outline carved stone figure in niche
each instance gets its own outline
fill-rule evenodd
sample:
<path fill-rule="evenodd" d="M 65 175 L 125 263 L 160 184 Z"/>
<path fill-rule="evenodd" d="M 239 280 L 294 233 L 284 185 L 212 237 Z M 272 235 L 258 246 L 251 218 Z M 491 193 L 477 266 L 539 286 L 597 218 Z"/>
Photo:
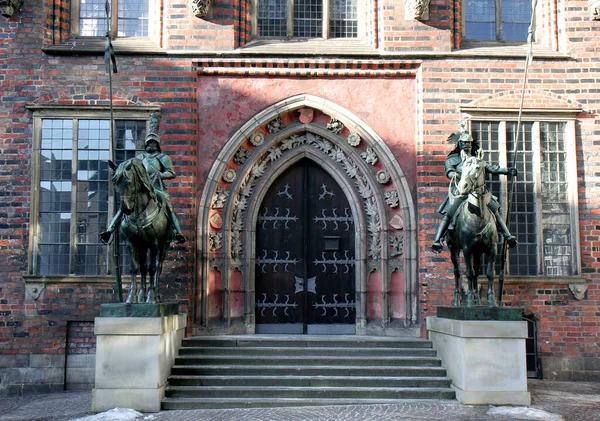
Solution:
<path fill-rule="evenodd" d="M 212 4 L 213 0 L 191 0 L 191 4 L 192 12 L 196 17 L 201 18 L 205 18 L 208 13 Z"/>
<path fill-rule="evenodd" d="M 371 165 L 375 165 L 378 161 L 378 159 L 377 155 L 373 149 L 374 148 L 368 147 L 367 147 L 365 151 L 361 153 L 361 156 L 365 161 L 366 162 Z"/>
<path fill-rule="evenodd" d="M 429 20 L 430 0 L 404 0 L 405 8 L 405 18 L 410 19 Z"/>
<path fill-rule="evenodd" d="M 280 116 L 277 116 L 277 117 L 270 122 L 269 122 L 267 126 L 267 130 L 272 134 L 277 133 L 283 129 L 284 127 L 282 120 Z"/>
<path fill-rule="evenodd" d="M 211 207 L 215 209 L 223 208 L 229 196 L 230 192 L 226 190 L 219 186 L 218 185 L 215 192 L 213 195 Z"/>
<path fill-rule="evenodd" d="M 343 131 L 344 127 L 343 123 L 340 121 L 334 118 L 332 118 L 327 124 L 326 128 L 333 133 L 337 135 L 338 135 Z"/>
<path fill-rule="evenodd" d="M 472 136 L 466 131 L 466 127 L 463 125 L 460 131 L 449 136 L 448 141 L 455 145 L 455 148 L 451 151 L 446 160 L 445 167 L 445 171 L 446 175 L 451 181 L 449 189 L 449 194 L 439 208 L 438 212 L 442 214 L 443 218 L 438 228 L 434 242 L 431 246 L 432 250 L 439 253 L 442 249 L 441 241 L 447 230 L 454 229 L 454 218 L 460 205 L 465 201 L 468 195 L 461 195 L 456 187 L 461 175 L 464 160 L 472 156 L 476 156 L 480 148 L 479 142 L 473 140 Z M 495 197 L 491 195 L 491 199 L 487 206 L 495 216 L 498 227 L 505 239 L 509 248 L 511 248 L 517 245 L 516 239 L 509 231 L 502 216 L 498 213 L 500 206 Z M 497 175 L 501 174 L 506 175 L 516 176 L 518 172 L 515 168 L 503 168 L 496 165 L 485 164 L 485 172 L 489 174 Z"/>

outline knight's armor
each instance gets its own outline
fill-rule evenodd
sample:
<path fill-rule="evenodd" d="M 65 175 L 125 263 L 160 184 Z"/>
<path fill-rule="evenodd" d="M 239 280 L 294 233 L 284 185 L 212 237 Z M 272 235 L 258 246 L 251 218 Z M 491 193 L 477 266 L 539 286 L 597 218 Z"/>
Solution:
<path fill-rule="evenodd" d="M 431 247 L 436 253 L 442 250 L 441 240 L 446 232 L 454 228 L 454 218 L 460 205 L 465 201 L 466 197 L 459 195 L 457 191 L 450 192 L 437 211 L 444 216 L 438 228 L 434 242 Z M 446 159 L 445 166 L 445 175 L 451 180 L 455 177 L 460 178 L 463 162 L 460 151 L 460 142 L 470 145 L 473 142 L 471 136 L 467 133 L 462 133 L 458 141 L 459 145 L 456 150 L 450 153 Z M 488 207 L 495 217 L 498 227 L 509 247 L 511 248 L 517 245 L 517 240 L 509 231 L 503 219 L 499 213 L 500 206 L 496 197 L 490 194 L 491 198 L 488 204 Z M 486 173 L 497 175 L 501 174 L 506 175 L 511 174 L 511 169 L 501 167 L 497 165 L 486 164 L 485 169 Z M 473 152 L 472 149 L 468 154 Z"/>
<path fill-rule="evenodd" d="M 145 140 L 146 151 L 135 157 L 141 160 L 154 187 L 158 199 L 164 203 L 167 209 L 170 222 L 172 226 L 177 242 L 182 243 L 186 241 L 183 235 L 176 215 L 174 211 L 170 200 L 170 196 L 163 180 L 166 179 L 174 179 L 176 176 L 171 159 L 165 154 L 161 152 L 160 145 L 160 138 L 156 133 L 150 132 Z M 101 233 L 101 240 L 106 243 L 109 241 L 112 234 L 122 219 L 122 211 L 119 209 L 113 218 L 109 227 L 105 232 Z M 155 143 L 156 149 L 150 144 Z"/>

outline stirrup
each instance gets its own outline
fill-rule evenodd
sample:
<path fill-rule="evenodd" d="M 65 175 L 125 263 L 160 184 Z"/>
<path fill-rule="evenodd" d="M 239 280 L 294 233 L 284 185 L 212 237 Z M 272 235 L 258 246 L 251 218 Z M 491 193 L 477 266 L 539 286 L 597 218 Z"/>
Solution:
<path fill-rule="evenodd" d="M 440 241 L 436 241 L 430 246 L 433 251 L 437 253 L 439 253 L 443 250 L 443 246 Z"/>

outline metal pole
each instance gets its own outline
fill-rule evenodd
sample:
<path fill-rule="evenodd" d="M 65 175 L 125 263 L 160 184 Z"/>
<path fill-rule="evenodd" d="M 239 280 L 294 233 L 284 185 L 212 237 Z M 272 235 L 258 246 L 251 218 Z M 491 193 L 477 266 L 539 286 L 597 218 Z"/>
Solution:
<path fill-rule="evenodd" d="M 528 45 L 522 87 L 522 91 L 519 108 L 517 126 L 512 155 L 512 167 L 516 166 L 516 159 L 520 137 L 525 91 L 527 80 L 529 66 L 533 59 L 533 39 L 535 31 L 535 15 L 537 4 L 537 0 L 532 0 L 532 12 L 530 24 L 528 31 Z M 501 255 L 501 266 L 499 274 L 498 304 L 502 306 L 503 291 L 505 276 L 506 263 L 508 255 L 507 245 L 506 241 L 503 241 Z M 507 209 L 505 223 L 508 226 L 512 209 L 512 205 L 514 193 L 514 178 L 510 175 L 509 182 L 509 190 L 507 204 Z"/>
<path fill-rule="evenodd" d="M 109 97 L 110 119 L 110 143 L 113 163 L 116 161 L 116 149 L 114 131 L 113 96 L 112 83 L 112 72 L 117 73 L 116 60 L 114 50 L 111 41 L 112 25 L 110 1 L 106 0 L 105 7 L 107 18 L 107 24 L 105 56 L 105 65 L 109 78 Z M 120 266 L 120 252 L 119 225 L 117 225 L 113 234 L 113 257 L 114 261 L 115 277 L 118 299 L 119 302 L 123 302 L 123 296 L 121 275 Z M 113 186 L 113 215 L 117 213 L 118 209 L 118 194 L 116 186 Z M 113 68 L 111 69 L 110 63 L 112 60 Z"/>

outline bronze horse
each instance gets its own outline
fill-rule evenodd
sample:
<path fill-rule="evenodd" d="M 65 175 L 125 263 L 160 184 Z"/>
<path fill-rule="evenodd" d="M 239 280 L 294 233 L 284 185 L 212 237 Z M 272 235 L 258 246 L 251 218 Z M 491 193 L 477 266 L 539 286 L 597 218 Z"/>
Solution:
<path fill-rule="evenodd" d="M 494 266 L 497 254 L 498 236 L 495 217 L 488 207 L 492 195 L 485 186 L 485 163 L 480 152 L 477 157 L 464 154 L 460 181 L 453 180 L 456 189 L 450 188 L 460 194 L 454 200 L 464 200 L 457 211 L 454 223 L 454 228 L 446 233 L 447 243 L 451 253 L 451 259 L 454 267 L 455 287 L 453 306 L 459 306 L 461 297 L 460 280 L 460 252 L 462 251 L 465 264 L 468 283 L 466 306 L 480 305 L 478 290 L 478 279 L 482 262 L 482 257 L 486 255 L 486 276 L 488 280 L 488 289 L 487 293 L 488 307 L 497 307 L 494 295 Z"/>
<path fill-rule="evenodd" d="M 146 170 L 141 160 L 134 158 L 123 162 L 117 166 L 109 161 L 110 166 L 114 171 L 113 181 L 119 189 L 121 201 L 121 209 L 124 215 L 120 225 L 120 232 L 126 241 L 131 257 L 131 283 L 129 292 L 126 302 L 131 303 L 143 302 L 152 303 L 158 302 L 159 284 L 159 278 L 164 260 L 172 237 L 172 232 L 165 204 L 158 199 Z M 136 276 L 139 272 L 141 279 L 139 293 L 137 289 Z M 147 289 L 146 281 L 149 274 L 151 282 Z"/>

